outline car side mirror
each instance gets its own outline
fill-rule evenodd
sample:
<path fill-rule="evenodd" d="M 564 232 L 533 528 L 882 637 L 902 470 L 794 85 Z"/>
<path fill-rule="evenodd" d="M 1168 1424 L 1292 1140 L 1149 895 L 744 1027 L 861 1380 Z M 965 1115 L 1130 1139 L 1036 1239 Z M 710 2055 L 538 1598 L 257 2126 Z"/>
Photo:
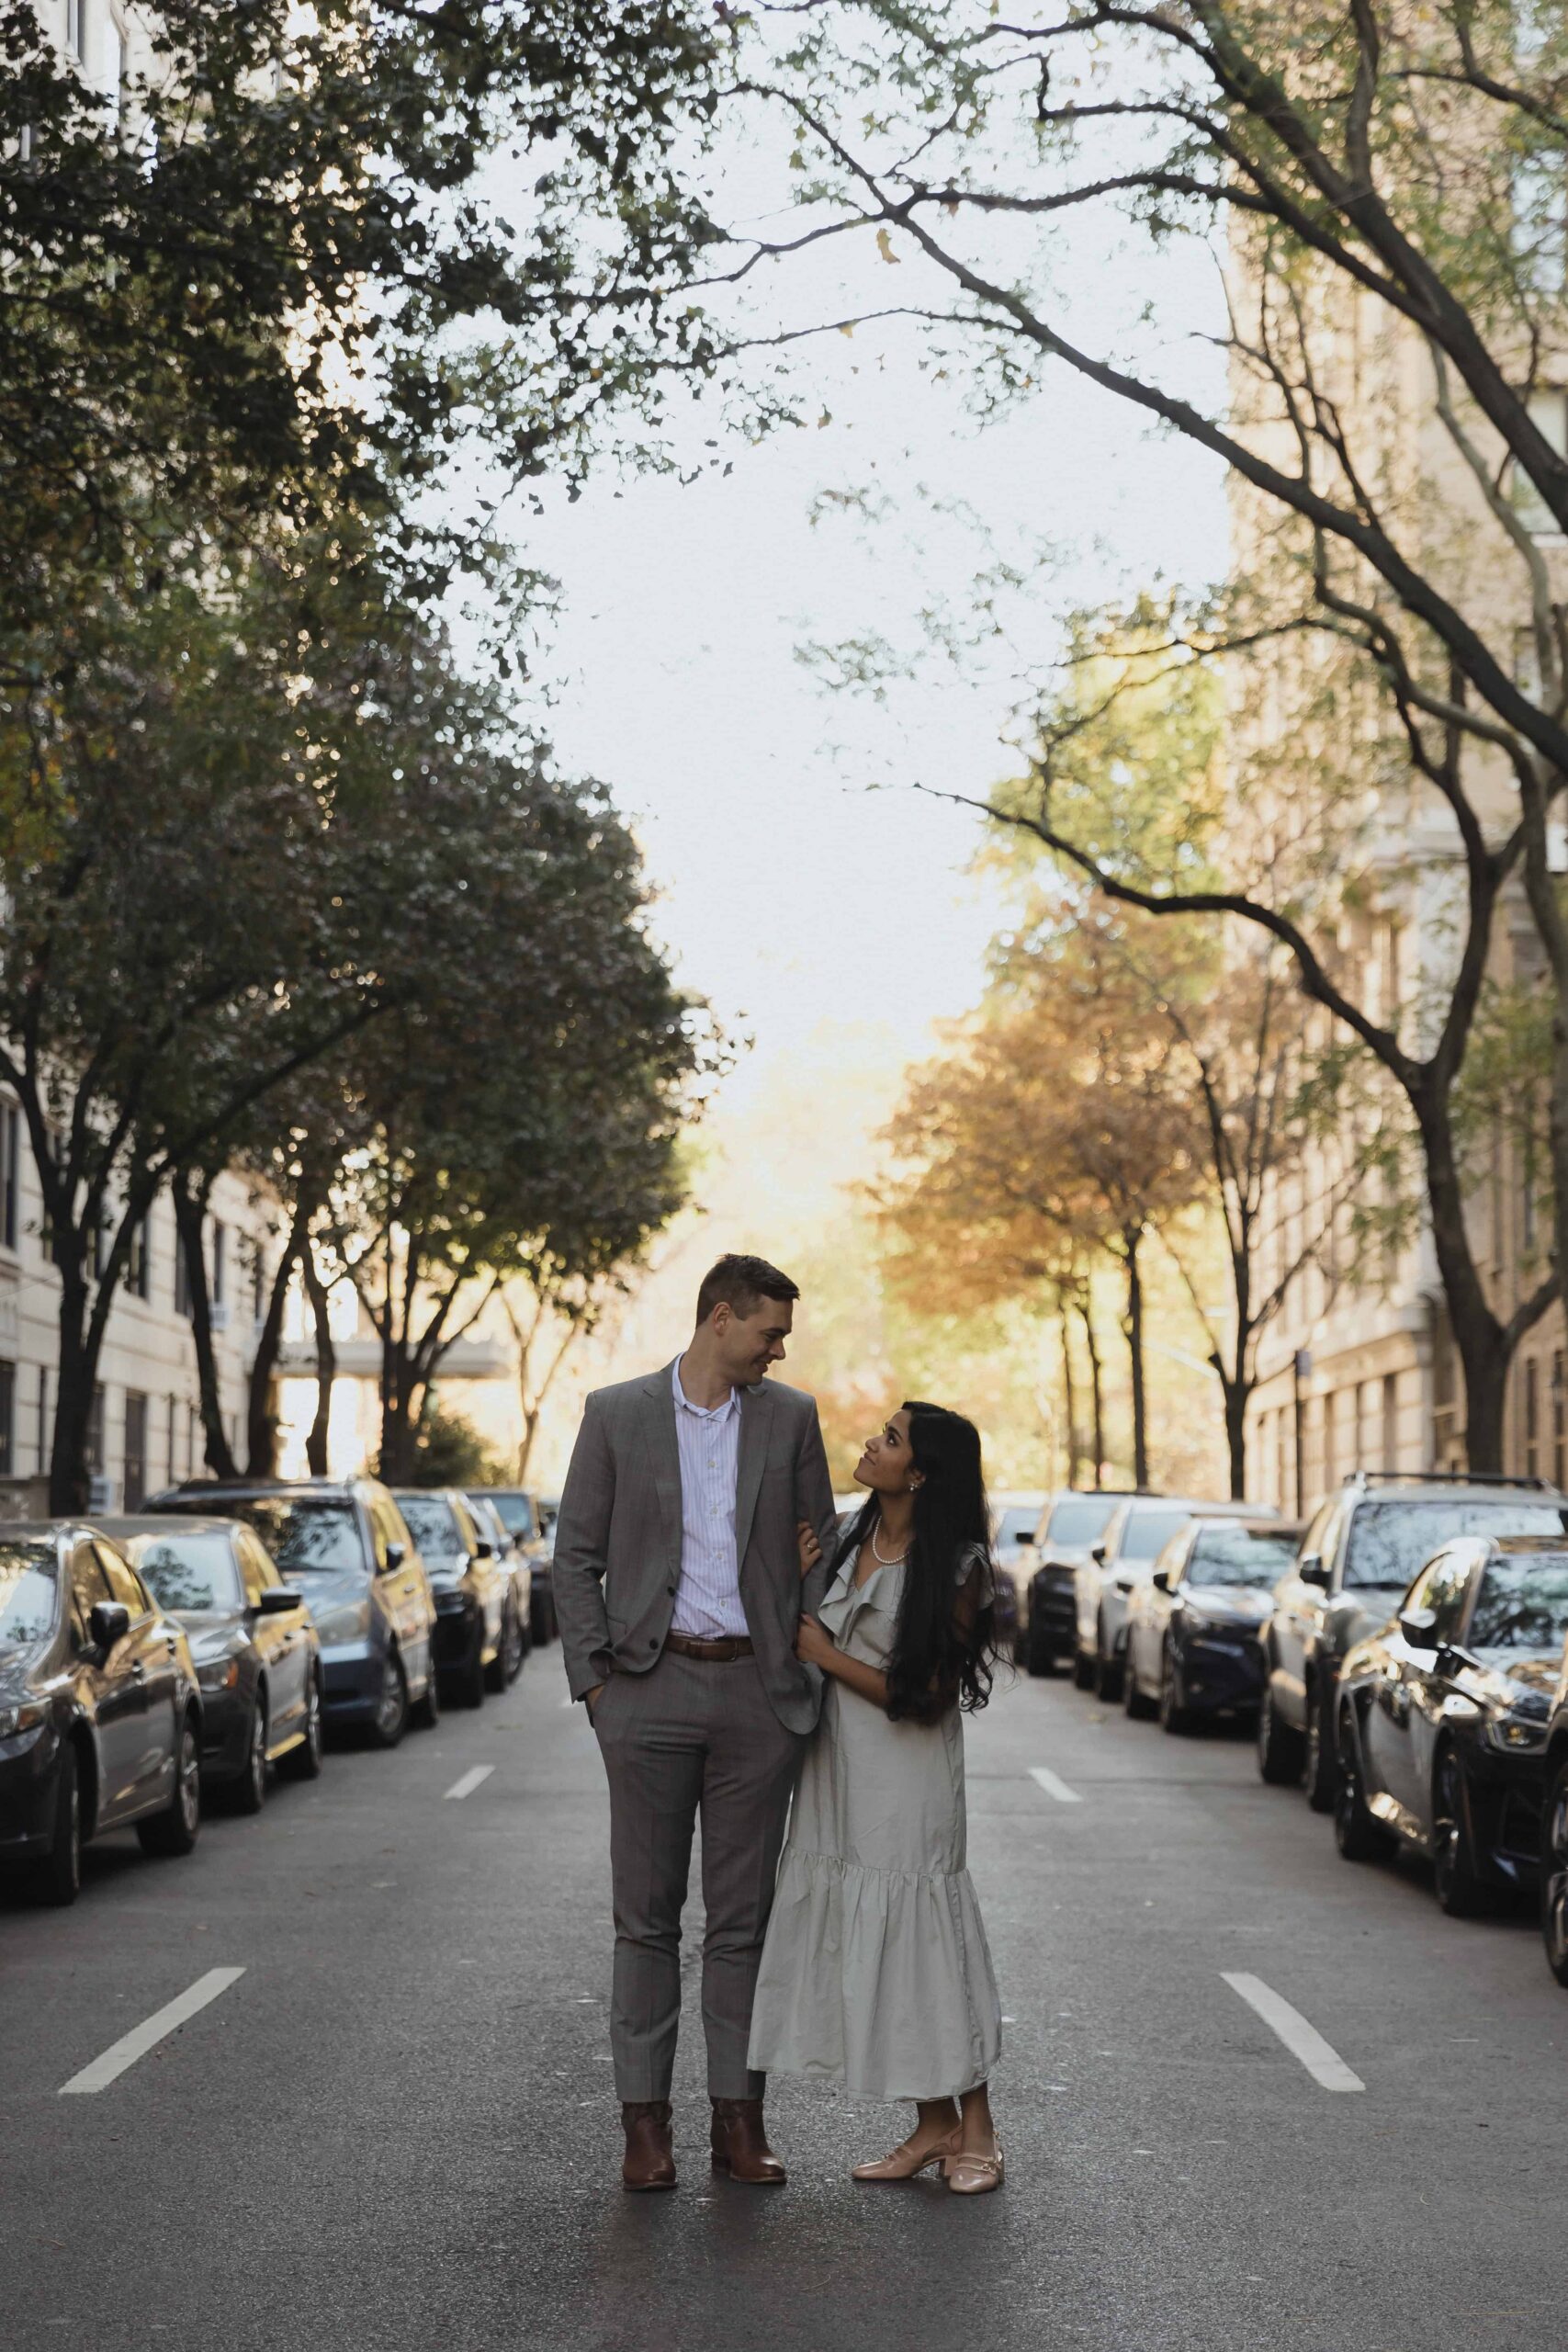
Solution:
<path fill-rule="evenodd" d="M 387 1543 L 385 1549 L 385 1566 L 389 1572 L 400 1568 L 407 1558 L 407 1547 L 400 1541 L 394 1539 Z"/>
<path fill-rule="evenodd" d="M 1151 1577 L 1151 1583 L 1154 1589 L 1168 1595 L 1173 1589 L 1170 1579 L 1170 1574 L 1168 1569 L 1160 1568 L 1154 1571 Z"/>
<path fill-rule="evenodd" d="M 1091 1560 L 1097 1565 L 1103 1566 L 1106 1558 L 1106 1545 L 1102 1543 L 1098 1543 L 1091 1547 L 1089 1555 Z"/>
<path fill-rule="evenodd" d="M 494 1555 L 494 1545 L 489 1541 L 481 1537 L 476 1540 L 474 1555 L 476 1560 L 491 1558 Z"/>
<path fill-rule="evenodd" d="M 301 1604 L 301 1596 L 289 1587 L 275 1587 L 264 1589 L 254 1605 L 256 1613 L 261 1615 L 284 1613 L 298 1609 Z"/>
<path fill-rule="evenodd" d="M 130 1617 L 128 1606 L 113 1600 L 95 1603 L 89 1615 L 89 1630 L 100 1663 L 130 1630 Z"/>
<path fill-rule="evenodd" d="M 1427 1650 L 1435 1648 L 1434 1634 L 1437 1622 L 1436 1612 L 1430 1609 L 1414 1609 L 1402 1613 L 1398 1619 L 1399 1629 L 1407 1645 L 1412 1648 Z"/>
<path fill-rule="evenodd" d="M 1329 1582 L 1329 1574 L 1326 1565 L 1319 1555 L 1306 1555 L 1299 1561 L 1296 1572 L 1301 1582 L 1326 1589 Z"/>

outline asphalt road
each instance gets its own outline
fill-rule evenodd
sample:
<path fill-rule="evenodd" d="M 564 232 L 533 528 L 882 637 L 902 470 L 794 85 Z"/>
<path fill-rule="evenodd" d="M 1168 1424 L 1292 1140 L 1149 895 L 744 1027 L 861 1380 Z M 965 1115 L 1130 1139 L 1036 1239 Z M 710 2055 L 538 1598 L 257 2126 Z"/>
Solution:
<path fill-rule="evenodd" d="M 1568 1998 L 1550 1980 L 1530 1920 L 1449 1922 L 1415 1867 L 1348 1868 L 1300 1796 L 1263 1789 L 1243 1740 L 1166 1737 L 1055 1683 L 1016 1682 L 970 1730 L 971 1854 L 1010 2021 L 995 2096 L 1010 2170 L 999 2195 L 961 2201 L 936 2186 L 854 2188 L 847 2167 L 900 2138 L 909 2110 L 864 2108 L 781 2081 L 770 2101 L 773 2135 L 793 2175 L 780 2193 L 711 2180 L 694 1976 L 677 2082 L 678 2194 L 625 2197 L 604 2033 L 610 1939 L 603 1773 L 552 1650 L 534 1655 L 513 1691 L 383 1755 L 334 1752 L 319 1784 L 278 1788 L 260 1821 L 212 1817 L 190 1861 L 146 1861 L 128 1835 L 90 1851 L 83 1899 L 63 1916 L 0 1899 L 0 2339 L 6 2352 L 62 2338 L 104 2351 L 321 2346 L 333 2352 L 864 2352 L 1063 2346 L 1116 2352 L 1494 2352 L 1556 2343 L 1568 2290 L 1562 2198 L 1568 2135 Z M 100 2091 L 62 2097 L 62 2086 L 147 2017 L 220 1968 L 245 1973 Z M 1326 2090 L 1226 1977 L 1251 1978 L 1291 2005 L 1365 2087 Z"/>

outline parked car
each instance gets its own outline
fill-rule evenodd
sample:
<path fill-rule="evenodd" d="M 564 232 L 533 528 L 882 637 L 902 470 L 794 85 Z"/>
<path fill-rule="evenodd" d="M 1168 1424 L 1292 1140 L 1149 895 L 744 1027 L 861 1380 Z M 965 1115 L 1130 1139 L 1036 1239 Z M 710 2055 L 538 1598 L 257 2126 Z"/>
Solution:
<path fill-rule="evenodd" d="M 1122 1499 L 1111 1518 L 1102 1537 L 1089 1547 L 1088 1560 L 1075 1571 L 1075 1680 L 1079 1688 L 1092 1688 L 1110 1702 L 1122 1697 L 1126 1599 L 1134 1577 L 1192 1517 L 1277 1518 L 1269 1506 L 1202 1498 L 1161 1498 L 1135 1496 Z"/>
<path fill-rule="evenodd" d="M 1265 1781 L 1303 1784 L 1314 1810 L 1332 1811 L 1337 1781 L 1334 1708 L 1339 1668 L 1350 1648 L 1389 1621 L 1416 1574 L 1445 1542 L 1461 1535 L 1562 1533 L 1565 1499 L 1541 1480 L 1361 1471 L 1348 1476 L 1338 1492 L 1322 1503 L 1306 1527 L 1295 1562 L 1278 1585 L 1263 1635 L 1266 1681 L 1258 1721 L 1258 1765 Z"/>
<path fill-rule="evenodd" d="M 1464 1537 L 1446 1543 L 1413 1582 L 1390 1623 L 1347 1652 L 1338 1677 L 1335 1722 L 1339 1768 L 1335 1810 L 1336 1842 L 1346 1860 L 1366 1860 L 1401 1842 L 1431 1858 L 1438 1902 L 1450 1915 L 1471 1916 L 1492 1907 L 1499 1892 L 1537 1884 L 1541 1842 L 1541 1807 L 1551 1705 L 1568 1632 L 1568 1543 L 1557 1536 Z"/>
<path fill-rule="evenodd" d="M 1252 1715 L 1259 1701 L 1263 1679 L 1259 1630 L 1271 1607 L 1271 1587 L 1293 1558 L 1301 1526 L 1278 1521 L 1204 1517 L 1192 1520 L 1161 1549 L 1146 1573 L 1135 1577 L 1127 1598 L 1124 1703 L 1130 1717 L 1157 1716 L 1168 1733 L 1185 1731 L 1196 1717 Z"/>
<path fill-rule="evenodd" d="M 509 1680 L 519 1671 L 532 1645 L 532 1564 L 525 1550 L 512 1534 L 488 1494 L 475 1490 L 465 1497 L 481 1532 L 493 1543 L 496 1557 L 506 1571 L 512 1585 L 514 1618 L 519 1644 L 515 1663 L 509 1667 Z"/>
<path fill-rule="evenodd" d="M 152 1497 L 145 1507 L 148 1514 L 240 1518 L 257 1534 L 286 1581 L 299 1585 L 317 1626 L 327 1724 L 362 1729 L 381 1747 L 398 1745 L 411 1719 L 432 1725 L 439 1717 L 439 1695 L 434 1652 L 434 1601 L 426 1570 L 389 1490 L 373 1478 L 287 1482 L 191 1480 Z"/>
<path fill-rule="evenodd" d="M 144 1850 L 158 1855 L 187 1855 L 197 1841 L 200 1819 L 201 1696 L 186 1634 L 175 1619 L 161 1608 L 120 1550 L 96 1526 L 70 1521 L 13 1524 L 0 1536 L 0 1862 L 32 1864 L 40 1894 L 57 1905 L 73 1903 L 81 1883 L 81 1849 L 96 1835 L 133 1824 Z"/>
<path fill-rule="evenodd" d="M 1024 1658 L 1030 1675 L 1045 1677 L 1074 1657 L 1077 1648 L 1076 1572 L 1088 1563 L 1090 1546 L 1100 1538 L 1127 1491 L 1106 1489 L 1090 1492 L 1067 1492 L 1054 1498 L 1036 1526 L 1032 1545 L 1034 1565 L 1029 1579 Z"/>
<path fill-rule="evenodd" d="M 522 1634 L 514 1620 L 511 1578 L 488 1535 L 481 1532 L 464 1496 L 456 1489 L 398 1489 L 394 1497 L 424 1561 L 436 1602 L 436 1664 L 461 1705 L 480 1707 L 487 1690 L 504 1690 L 522 1662 Z"/>
<path fill-rule="evenodd" d="M 1006 1491 L 990 1496 L 992 1517 L 992 1554 L 998 1575 L 997 1634 L 1003 1654 L 1022 1658 L 1027 1623 L 1030 1579 L 1033 1569 L 1032 1538 L 1051 1498 L 1042 1492 Z"/>
<path fill-rule="evenodd" d="M 481 1490 L 496 1510 L 529 1561 L 532 1573 L 532 1606 L 531 1640 L 541 1646 L 554 1638 L 557 1628 L 550 1568 L 553 1547 L 553 1520 L 548 1536 L 544 1530 L 537 1498 L 531 1491 L 517 1487 L 493 1487 Z"/>
<path fill-rule="evenodd" d="M 282 1582 L 276 1566 L 253 1531 L 237 1519 L 182 1521 L 138 1517 L 100 1521 L 125 1552 L 153 1598 L 185 1629 L 202 1696 L 202 1772 L 204 1782 L 220 1788 L 244 1814 L 262 1810 L 270 1766 L 296 1778 L 314 1779 L 321 1770 L 323 1704 L 319 1638 L 301 1591 Z"/>

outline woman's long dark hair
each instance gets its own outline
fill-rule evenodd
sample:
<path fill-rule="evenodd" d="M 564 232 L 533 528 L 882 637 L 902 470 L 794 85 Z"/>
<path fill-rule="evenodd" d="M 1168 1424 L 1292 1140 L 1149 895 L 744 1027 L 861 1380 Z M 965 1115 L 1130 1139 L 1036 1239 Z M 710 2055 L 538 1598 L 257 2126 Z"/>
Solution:
<path fill-rule="evenodd" d="M 907 1400 L 913 1461 L 923 1481 L 915 1491 L 913 1526 L 887 1678 L 887 1716 L 932 1724 L 955 1702 L 971 1711 L 984 1707 L 989 1699 L 996 1646 L 989 1521 L 978 1431 L 964 1416 L 928 1402 Z M 833 1570 L 869 1536 L 876 1521 L 879 1500 L 873 1493 L 847 1528 L 834 1555 Z M 978 1584 L 960 1610 L 960 1590 L 977 1569 Z"/>

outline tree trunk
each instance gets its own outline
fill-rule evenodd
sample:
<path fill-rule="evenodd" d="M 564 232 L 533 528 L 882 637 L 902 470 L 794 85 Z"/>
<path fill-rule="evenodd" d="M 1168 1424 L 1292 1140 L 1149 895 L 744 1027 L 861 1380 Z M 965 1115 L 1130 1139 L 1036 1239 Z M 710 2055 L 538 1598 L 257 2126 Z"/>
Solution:
<path fill-rule="evenodd" d="M 1213 1361 L 1222 1384 L 1229 1469 L 1229 1490 L 1232 1500 L 1244 1500 L 1247 1495 L 1246 1413 L 1252 1385 L 1241 1375 L 1227 1375 L 1217 1353 Z"/>
<path fill-rule="evenodd" d="M 85 1280 L 69 1278 L 63 1271 L 59 1314 L 55 1413 L 50 1457 L 50 1512 L 57 1517 L 85 1516 L 89 1505 L 90 1474 L 86 1459 L 86 1442 L 96 1381 L 96 1353 L 88 1343 L 86 1330 L 87 1291 Z"/>
<path fill-rule="evenodd" d="M 1091 1409 L 1094 1457 L 1092 1484 L 1095 1491 L 1101 1489 L 1106 1460 L 1102 1369 L 1092 1317 L 1092 1299 L 1089 1285 L 1086 1280 L 1080 1294 L 1078 1307 L 1084 1329 L 1090 1370 Z"/>
<path fill-rule="evenodd" d="M 275 1396 L 275 1375 L 288 1289 L 301 1236 L 303 1211 L 297 1211 L 275 1272 L 249 1376 L 247 1400 L 247 1476 L 269 1479 L 276 1475 L 277 1422 Z"/>
<path fill-rule="evenodd" d="M 1517 1335 L 1506 1330 L 1488 1304 L 1465 1226 L 1463 1193 L 1455 1153 L 1448 1101 L 1433 1091 L 1414 1102 L 1425 1156 L 1433 1239 L 1453 1337 L 1464 1380 L 1466 1462 L 1472 1472 L 1500 1473 L 1504 1467 L 1505 1400 L 1507 1374 Z"/>
<path fill-rule="evenodd" d="M 334 1339 L 331 1329 L 329 1293 L 321 1277 L 308 1234 L 303 1238 L 299 1256 L 301 1273 L 312 1316 L 317 1373 L 317 1398 L 314 1417 L 307 1439 L 307 1462 L 311 1476 L 328 1476 L 329 1427 L 336 1365 Z"/>
<path fill-rule="evenodd" d="M 209 1184 L 198 1184 L 193 1189 L 190 1179 L 181 1176 L 171 1185 L 178 1243 L 184 1259 L 191 1312 L 191 1328 L 197 1365 L 200 1409 L 205 1436 L 205 1460 L 217 1478 L 235 1478 L 239 1472 L 222 1422 L 220 1389 L 214 1349 L 203 1236 Z"/>
<path fill-rule="evenodd" d="M 1142 1236 L 1140 1227 L 1127 1227 L 1122 1233 L 1126 1282 L 1126 1311 L 1124 1327 L 1129 1349 L 1131 1368 L 1134 1486 L 1141 1491 L 1148 1485 L 1146 1408 L 1143 1327 L 1144 1306 L 1139 1253 Z"/>
<path fill-rule="evenodd" d="M 1071 1353 L 1068 1313 L 1065 1298 L 1059 1305 L 1058 1318 L 1062 1359 L 1064 1406 L 1066 1427 L 1066 1483 L 1069 1488 L 1077 1488 L 1081 1457 L 1081 1447 L 1077 1419 L 1077 1396 Z"/>

